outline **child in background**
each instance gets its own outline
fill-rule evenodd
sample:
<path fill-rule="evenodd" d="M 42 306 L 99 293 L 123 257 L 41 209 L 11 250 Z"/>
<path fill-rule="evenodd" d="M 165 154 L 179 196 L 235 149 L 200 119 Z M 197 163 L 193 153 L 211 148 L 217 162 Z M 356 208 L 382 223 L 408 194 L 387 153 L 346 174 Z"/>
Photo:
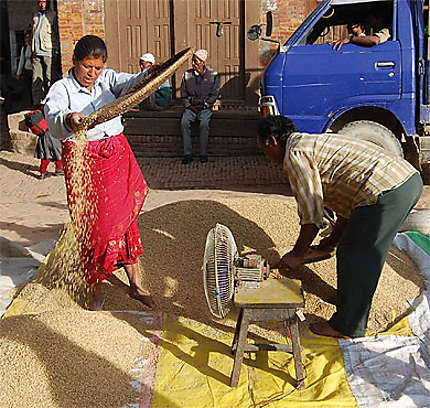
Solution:
<path fill-rule="evenodd" d="M 41 159 L 40 168 L 40 179 L 43 180 L 49 176 L 47 171 L 49 163 L 54 160 L 55 164 L 55 175 L 64 175 L 62 160 L 61 157 L 62 153 L 61 146 L 61 142 L 57 139 L 53 138 L 50 133 L 41 109 L 37 109 L 30 112 L 25 115 L 25 122 L 31 132 L 38 136 L 34 157 Z"/>

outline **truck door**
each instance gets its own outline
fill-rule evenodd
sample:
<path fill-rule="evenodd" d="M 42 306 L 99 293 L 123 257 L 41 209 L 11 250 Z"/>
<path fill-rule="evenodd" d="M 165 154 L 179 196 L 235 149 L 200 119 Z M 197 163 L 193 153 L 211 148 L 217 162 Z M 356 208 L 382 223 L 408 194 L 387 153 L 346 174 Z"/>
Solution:
<path fill-rule="evenodd" d="M 371 47 L 364 47 L 351 44 L 344 44 L 339 51 L 334 51 L 331 44 L 318 44 L 317 41 L 324 42 L 324 37 L 336 30 L 345 30 L 340 35 L 346 36 L 345 24 L 341 25 L 333 19 L 335 25 L 329 25 L 325 26 L 317 21 L 301 37 L 296 39 L 295 44 L 290 44 L 286 53 L 282 78 L 282 113 L 293 119 L 301 131 L 316 132 L 322 132 L 329 118 L 336 112 L 345 107 L 373 105 L 379 101 L 386 103 L 399 99 L 401 94 L 401 65 L 400 44 L 395 38 L 381 44 Z"/>

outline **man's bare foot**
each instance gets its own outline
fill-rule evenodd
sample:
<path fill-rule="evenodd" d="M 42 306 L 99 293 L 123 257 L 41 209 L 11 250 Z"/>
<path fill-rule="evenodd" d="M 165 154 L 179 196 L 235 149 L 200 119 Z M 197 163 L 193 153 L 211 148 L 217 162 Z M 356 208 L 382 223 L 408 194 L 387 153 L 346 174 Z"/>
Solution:
<path fill-rule="evenodd" d="M 316 262 L 331 258 L 335 253 L 335 249 L 331 247 L 321 247 L 318 245 L 314 245 L 316 246 L 310 246 L 308 250 L 304 256 L 304 263 L 309 263 Z"/>
<path fill-rule="evenodd" d="M 154 303 L 152 297 L 141 289 L 131 285 L 130 288 L 129 292 L 129 296 L 134 299 L 139 301 L 146 306 L 150 308 L 154 308 Z"/>
<path fill-rule="evenodd" d="M 317 335 L 330 337 L 346 339 L 351 339 L 351 337 L 347 336 L 336 330 L 331 327 L 327 321 L 322 321 L 324 322 L 319 322 L 310 324 L 309 327 L 312 332 Z"/>

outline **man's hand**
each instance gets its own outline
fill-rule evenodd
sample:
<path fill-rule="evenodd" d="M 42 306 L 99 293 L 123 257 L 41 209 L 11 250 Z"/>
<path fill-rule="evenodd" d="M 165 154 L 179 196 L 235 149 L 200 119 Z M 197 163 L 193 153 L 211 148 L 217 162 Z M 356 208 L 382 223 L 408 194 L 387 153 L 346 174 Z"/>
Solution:
<path fill-rule="evenodd" d="M 349 37 L 347 38 L 342 39 L 344 40 L 339 40 L 334 43 L 332 47 L 333 50 L 339 51 L 344 43 L 345 44 L 352 42 L 351 41 Z"/>
<path fill-rule="evenodd" d="M 67 115 L 65 121 L 68 128 L 74 131 L 78 129 L 81 123 L 84 116 L 81 112 L 72 112 Z"/>
<path fill-rule="evenodd" d="M 292 251 L 290 251 L 290 252 L 284 255 L 281 259 L 279 264 L 279 268 L 281 269 L 285 268 L 289 270 L 294 270 L 299 268 L 303 265 L 304 261 L 304 259 L 303 255 L 297 255 Z"/>

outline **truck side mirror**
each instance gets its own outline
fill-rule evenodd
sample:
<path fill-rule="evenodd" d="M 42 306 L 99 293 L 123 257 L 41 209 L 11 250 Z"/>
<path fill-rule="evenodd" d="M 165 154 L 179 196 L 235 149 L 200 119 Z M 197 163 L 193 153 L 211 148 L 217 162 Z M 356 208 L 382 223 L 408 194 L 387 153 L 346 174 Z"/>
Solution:
<path fill-rule="evenodd" d="M 271 11 L 268 11 L 266 14 L 266 36 L 269 37 L 270 37 L 272 33 L 273 21 L 273 15 Z"/>
<path fill-rule="evenodd" d="M 252 41 L 254 41 L 258 39 L 261 35 L 261 26 L 259 25 L 252 25 L 248 30 L 247 34 L 247 38 Z"/>

